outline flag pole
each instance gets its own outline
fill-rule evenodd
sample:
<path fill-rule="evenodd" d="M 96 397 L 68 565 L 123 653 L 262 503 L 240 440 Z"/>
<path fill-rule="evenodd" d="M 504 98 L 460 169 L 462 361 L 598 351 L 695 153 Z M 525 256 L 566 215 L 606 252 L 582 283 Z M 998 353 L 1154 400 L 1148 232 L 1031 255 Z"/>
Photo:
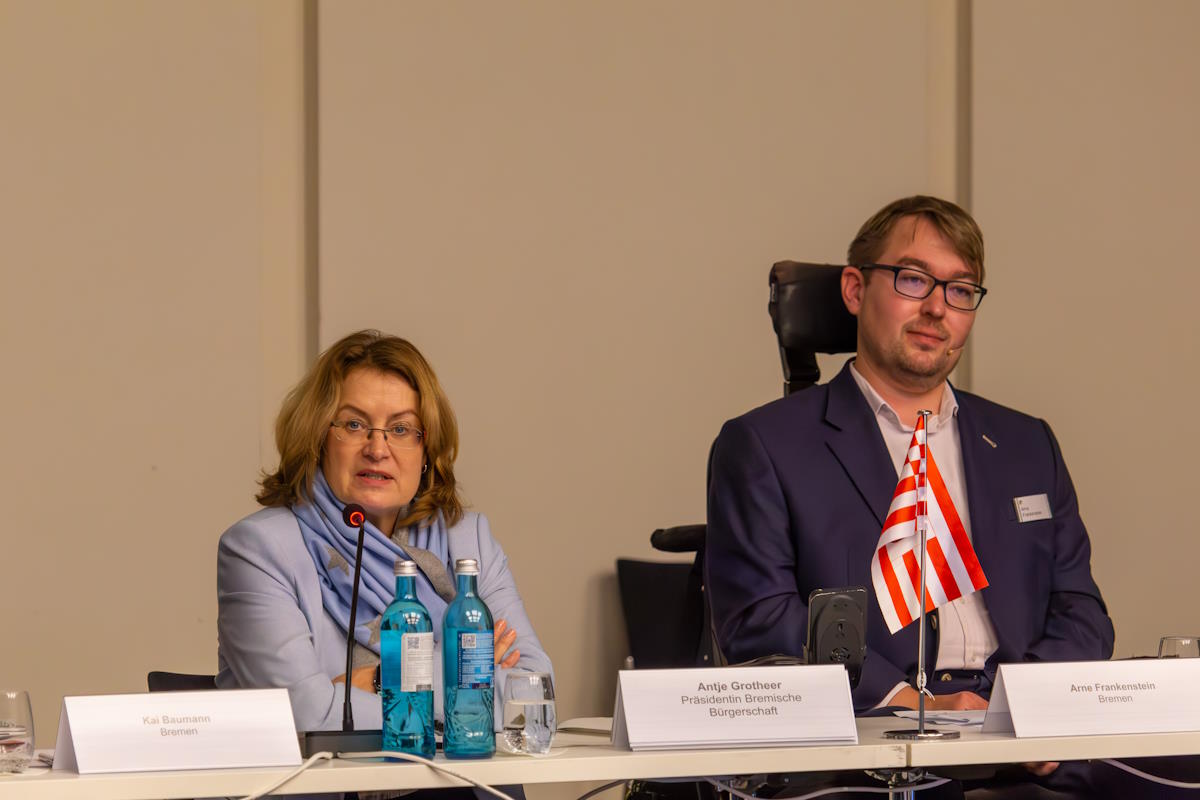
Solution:
<path fill-rule="evenodd" d="M 925 705 L 927 689 L 927 677 L 925 669 L 926 584 L 928 512 L 928 478 L 927 471 L 929 410 L 919 410 L 918 414 L 922 421 L 925 438 L 920 450 L 917 507 L 917 524 L 919 531 L 919 584 L 921 588 L 918 599 L 919 606 L 918 657 L 916 684 L 918 695 L 918 736 L 925 735 Z"/>
<path fill-rule="evenodd" d="M 887 738 L 910 740 L 930 740 L 960 738 L 959 732 L 925 728 L 925 707 L 928 690 L 925 663 L 926 586 L 928 510 L 927 462 L 928 454 L 928 421 L 931 414 L 930 410 L 919 410 L 918 415 L 925 438 L 921 444 L 917 484 L 917 525 L 919 537 L 919 590 L 918 595 L 919 615 L 916 687 L 918 694 L 918 729 L 891 730 L 884 733 Z"/>

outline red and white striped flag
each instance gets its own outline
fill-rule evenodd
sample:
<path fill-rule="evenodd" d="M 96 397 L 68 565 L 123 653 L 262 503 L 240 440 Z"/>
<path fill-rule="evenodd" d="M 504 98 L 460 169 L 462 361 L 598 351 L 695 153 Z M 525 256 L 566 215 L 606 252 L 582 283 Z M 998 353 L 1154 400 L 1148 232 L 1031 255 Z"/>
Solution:
<path fill-rule="evenodd" d="M 923 516 L 927 519 L 925 610 L 930 611 L 961 596 L 986 587 L 988 583 L 931 453 L 927 448 L 924 416 L 920 415 L 883 528 L 872 567 L 873 586 L 884 618 L 893 634 L 919 617 L 918 599 L 920 579 L 918 519 Z"/>

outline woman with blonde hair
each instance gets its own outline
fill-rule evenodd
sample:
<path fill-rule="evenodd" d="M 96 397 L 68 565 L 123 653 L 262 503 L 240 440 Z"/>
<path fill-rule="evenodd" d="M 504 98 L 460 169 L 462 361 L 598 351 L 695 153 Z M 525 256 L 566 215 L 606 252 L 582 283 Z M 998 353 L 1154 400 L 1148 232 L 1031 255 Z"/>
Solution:
<path fill-rule="evenodd" d="M 469 558 L 479 561 L 478 592 L 495 617 L 495 685 L 498 697 L 508 670 L 551 671 L 550 661 L 534 632 L 499 544 L 492 538 L 486 517 L 463 509 L 453 470 L 459 444 L 454 413 L 430 365 L 413 345 L 403 339 L 368 330 L 350 334 L 330 347 L 286 398 L 275 426 L 280 466 L 263 477 L 257 501 L 267 507 L 239 521 L 221 536 L 218 557 L 218 687 L 287 687 L 298 730 L 340 730 L 344 692 L 349 688 L 356 728 L 377 730 L 381 725 L 378 673 L 380 616 L 394 596 L 393 561 L 402 556 L 418 564 L 417 594 L 434 619 L 435 664 L 441 664 L 441 621 L 455 588 L 451 570 L 456 559 Z M 351 675 L 343 672 L 358 529 L 344 524 L 342 511 L 349 502 L 363 506 L 367 519 Z M 435 668 L 435 718 L 442 719 L 442 674 Z"/>

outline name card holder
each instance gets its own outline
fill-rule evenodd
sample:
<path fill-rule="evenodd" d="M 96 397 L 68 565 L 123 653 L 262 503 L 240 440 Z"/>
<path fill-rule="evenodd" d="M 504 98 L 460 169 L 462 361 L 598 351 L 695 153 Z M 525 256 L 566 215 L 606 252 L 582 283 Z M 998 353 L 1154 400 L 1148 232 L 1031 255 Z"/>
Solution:
<path fill-rule="evenodd" d="M 840 664 L 807 666 L 738 667 L 620 671 L 618 679 L 613 726 L 613 745 L 634 750 L 753 747 L 774 745 L 858 743 L 847 672 Z"/>
<path fill-rule="evenodd" d="M 1142 659 L 1121 661 L 1001 664 L 982 729 L 984 733 L 1011 733 L 1018 738 L 1037 737 L 1200 731 L 1200 659 Z"/>
<path fill-rule="evenodd" d="M 81 774 L 215 768 L 293 766 L 301 763 L 298 741 L 287 689 L 264 689 L 149 693 L 141 694 L 65 697 L 60 717 L 53 768 Z"/>

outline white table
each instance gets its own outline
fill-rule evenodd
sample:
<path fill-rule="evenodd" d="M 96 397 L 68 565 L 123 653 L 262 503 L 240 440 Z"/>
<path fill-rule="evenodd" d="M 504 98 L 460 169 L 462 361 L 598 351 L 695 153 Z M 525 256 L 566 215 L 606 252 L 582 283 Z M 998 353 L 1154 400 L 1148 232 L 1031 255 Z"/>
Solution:
<path fill-rule="evenodd" d="M 858 720 L 859 744 L 853 745 L 649 752 L 622 751 L 603 744 L 555 749 L 551 757 L 535 759 L 501 755 L 487 760 L 445 762 L 451 767 L 479 781 L 495 785 L 602 781 L 768 773 L 875 769 L 1003 764 L 1036 761 L 1200 754 L 1200 732 L 1138 735 L 1055 737 L 1021 739 L 964 728 L 960 739 L 937 742 L 904 742 L 882 738 L 885 730 L 910 727 L 910 721 L 893 718 L 871 718 Z M 41 772 L 0 778 L 0 800 L 141 800 L 245 795 L 283 777 L 290 769 L 206 770 L 81 776 L 67 773 Z M 458 786 L 464 784 L 419 765 L 372 762 L 340 761 L 318 764 L 281 789 L 278 794 L 312 793 Z"/>
<path fill-rule="evenodd" d="M 851 745 L 650 752 L 622 751 L 603 744 L 556 749 L 550 757 L 534 758 L 500 755 L 488 760 L 445 761 L 448 766 L 476 780 L 493 785 L 580 782 L 788 772 L 904 768 L 909 754 L 905 743 L 882 738 L 883 730 L 896 727 L 895 719 L 865 719 L 858 722 L 859 744 Z M 290 769 L 206 770 L 81 776 L 57 771 L 0 777 L 0 800 L 140 800 L 244 795 L 256 791 L 287 774 Z M 422 765 L 338 760 L 317 764 L 277 792 L 283 794 L 434 788 L 465 785 Z"/>
<path fill-rule="evenodd" d="M 1200 732 L 1024 738 L 1018 739 L 1009 734 L 982 733 L 977 729 L 953 728 L 962 732 L 958 740 L 915 742 L 909 743 L 909 766 L 926 767 L 1022 763 L 1027 762 L 1188 755 L 1200 754 Z"/>
<path fill-rule="evenodd" d="M 977 729 L 963 728 L 961 738 L 942 741 L 914 741 L 909 744 L 909 766 L 924 767 L 936 775 L 941 767 L 951 773 L 955 767 L 973 767 L 1045 761 L 1064 761 L 1098 759 L 1120 759 L 1147 756 L 1172 756 L 1200 754 L 1200 732 L 1046 737 L 1017 739 L 1010 734 L 983 733 Z M 1154 797 L 1154 784 L 1145 783 L 1138 796 Z"/>

